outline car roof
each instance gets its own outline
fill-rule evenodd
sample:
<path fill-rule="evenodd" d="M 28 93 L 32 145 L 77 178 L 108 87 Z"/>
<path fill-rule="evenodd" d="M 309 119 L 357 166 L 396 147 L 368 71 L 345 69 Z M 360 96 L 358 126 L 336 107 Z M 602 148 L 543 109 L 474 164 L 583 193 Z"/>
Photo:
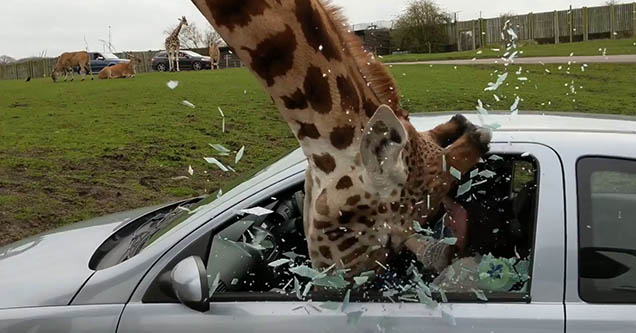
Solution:
<path fill-rule="evenodd" d="M 463 114 L 469 120 L 477 125 L 490 124 L 496 124 L 500 127 L 493 132 L 571 132 L 594 133 L 613 133 L 636 134 L 636 117 L 631 116 L 554 112 L 539 112 L 533 111 L 521 112 L 517 115 L 512 115 L 508 112 L 492 112 L 487 115 L 480 115 L 475 111 L 460 111 L 458 112 L 440 112 L 416 114 L 411 114 L 411 121 L 416 129 L 423 131 L 427 130 L 447 121 L 454 114 Z"/>

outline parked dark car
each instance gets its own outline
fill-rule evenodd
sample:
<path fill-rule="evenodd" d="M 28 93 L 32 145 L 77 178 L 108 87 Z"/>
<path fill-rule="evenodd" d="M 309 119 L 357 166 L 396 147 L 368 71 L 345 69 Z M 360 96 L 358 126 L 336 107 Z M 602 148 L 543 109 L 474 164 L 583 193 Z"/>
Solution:
<path fill-rule="evenodd" d="M 197 71 L 204 69 L 211 69 L 210 57 L 204 56 L 192 51 L 188 51 L 184 50 L 179 52 L 179 65 L 180 69 L 193 70 Z M 166 51 L 162 51 L 157 53 L 152 59 L 152 69 L 161 72 L 168 71 L 169 67 L 168 57 Z"/>

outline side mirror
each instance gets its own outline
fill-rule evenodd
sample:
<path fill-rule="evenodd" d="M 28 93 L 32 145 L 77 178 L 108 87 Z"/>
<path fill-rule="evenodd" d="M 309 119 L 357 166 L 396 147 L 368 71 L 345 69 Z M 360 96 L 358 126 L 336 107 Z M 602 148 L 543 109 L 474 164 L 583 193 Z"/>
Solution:
<path fill-rule="evenodd" d="M 209 311 L 209 288 L 207 280 L 207 273 L 203 262 L 201 258 L 197 256 L 191 256 L 181 261 L 174 267 L 170 273 L 170 280 L 173 291 L 179 301 L 183 304 L 196 311 L 205 312 Z"/>

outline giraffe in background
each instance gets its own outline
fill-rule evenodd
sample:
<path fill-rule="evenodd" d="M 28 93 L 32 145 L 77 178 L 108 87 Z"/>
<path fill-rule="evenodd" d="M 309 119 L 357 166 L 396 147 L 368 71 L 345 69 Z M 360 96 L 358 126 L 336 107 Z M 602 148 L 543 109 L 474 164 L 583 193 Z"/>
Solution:
<path fill-rule="evenodd" d="M 184 25 L 188 27 L 188 23 L 185 16 L 179 19 L 179 24 L 173 32 L 166 38 L 165 42 L 165 46 L 168 58 L 169 64 L 169 70 L 174 71 L 176 66 L 176 71 L 180 71 L 179 66 L 179 58 L 180 46 L 179 35 L 181 30 Z"/>
<path fill-rule="evenodd" d="M 449 264 L 454 246 L 415 237 L 414 222 L 424 225 L 444 208 L 449 192 L 457 186 L 457 179 L 450 174 L 451 167 L 463 174 L 469 172 L 489 149 L 490 131 L 475 126 L 462 116 L 456 116 L 446 123 L 426 132 L 418 132 L 410 122 L 408 112 L 400 107 L 400 95 L 393 80 L 384 66 L 365 50 L 360 40 L 348 31 L 339 10 L 321 0 L 192 0 L 198 8 L 240 58 L 259 79 L 297 138 L 308 161 L 305 186 L 304 227 L 312 264 L 318 270 L 334 265 L 348 270 L 348 278 L 370 270 L 382 272 L 390 258 L 405 249 L 415 254 L 419 261 L 439 271 Z"/>
<path fill-rule="evenodd" d="M 209 53 L 211 64 L 211 70 L 214 71 L 214 70 L 219 68 L 221 52 L 220 51 L 219 44 L 214 41 L 210 41 L 209 48 Z"/>

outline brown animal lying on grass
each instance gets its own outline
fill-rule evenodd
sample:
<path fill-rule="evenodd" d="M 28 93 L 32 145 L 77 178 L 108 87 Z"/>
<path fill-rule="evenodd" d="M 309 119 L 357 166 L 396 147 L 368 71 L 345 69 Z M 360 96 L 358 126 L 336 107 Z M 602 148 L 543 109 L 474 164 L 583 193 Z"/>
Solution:
<path fill-rule="evenodd" d="M 93 79 L 91 66 L 90 63 L 90 58 L 88 52 L 82 51 L 78 52 L 70 52 L 64 53 L 59 57 L 54 70 L 51 75 L 54 82 L 57 82 L 58 78 L 64 73 L 64 81 L 66 81 L 70 72 L 72 82 L 74 79 L 73 67 L 79 66 L 82 77 L 82 81 L 84 80 L 87 72 L 91 75 L 91 79 Z"/>
<path fill-rule="evenodd" d="M 123 63 L 119 64 L 109 67 L 105 67 L 99 74 L 99 79 L 109 79 L 126 78 L 130 78 L 135 77 L 136 73 L 136 66 L 141 63 L 140 59 L 130 55 L 130 61 L 127 63 Z"/>

